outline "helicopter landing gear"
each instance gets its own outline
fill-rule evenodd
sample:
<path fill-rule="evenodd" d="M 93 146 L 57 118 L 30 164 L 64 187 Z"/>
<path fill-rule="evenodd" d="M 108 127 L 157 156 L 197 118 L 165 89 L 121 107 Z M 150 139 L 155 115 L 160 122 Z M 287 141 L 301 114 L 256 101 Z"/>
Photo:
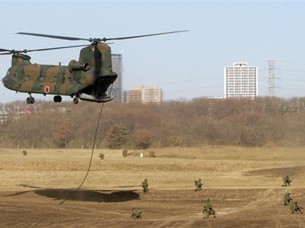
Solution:
<path fill-rule="evenodd" d="M 27 105 L 28 104 L 34 104 L 35 100 L 34 97 L 31 96 L 31 94 L 29 94 L 30 96 L 26 98 Z"/>
<path fill-rule="evenodd" d="M 76 97 L 73 98 L 73 103 L 76 104 L 80 103 L 79 102 L 79 99 Z"/>
<path fill-rule="evenodd" d="M 62 97 L 58 95 L 56 95 L 56 97 L 55 95 L 53 99 L 56 104 L 58 102 L 59 104 L 62 100 Z"/>

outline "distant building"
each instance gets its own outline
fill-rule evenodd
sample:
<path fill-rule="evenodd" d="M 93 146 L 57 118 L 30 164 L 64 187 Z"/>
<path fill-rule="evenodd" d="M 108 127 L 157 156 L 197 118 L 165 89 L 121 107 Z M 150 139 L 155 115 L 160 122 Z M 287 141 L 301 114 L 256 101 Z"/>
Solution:
<path fill-rule="evenodd" d="M 10 120 L 14 120 L 18 119 L 23 115 L 28 114 L 32 114 L 35 112 L 34 107 L 35 106 L 28 106 L 30 105 L 24 106 L 26 105 L 22 106 L 17 105 L 8 107 L 2 106 L 2 107 L 0 111 L 0 124 L 2 124 Z"/>
<path fill-rule="evenodd" d="M 114 100 L 121 101 L 123 100 L 122 87 L 122 55 L 120 54 L 112 54 L 112 70 L 118 74 L 117 78 L 113 85 L 111 92 L 113 97 L 114 97 Z"/>
<path fill-rule="evenodd" d="M 126 103 L 145 103 L 143 104 L 154 103 L 159 104 L 161 103 L 163 98 L 162 95 L 162 90 L 155 85 L 150 85 L 152 86 L 141 87 L 137 87 L 133 89 L 125 91 L 125 99 Z"/>
<path fill-rule="evenodd" d="M 2 110 L 0 110 L 0 123 L 2 124 L 10 119 L 10 115 L 9 112 Z"/>
<path fill-rule="evenodd" d="M 233 66 L 229 66 L 224 68 L 224 88 L 225 98 L 254 98 L 258 96 L 258 68 L 253 66 L 248 66 L 248 63 L 244 62 L 236 62 L 232 64 L 234 65 Z"/>
<path fill-rule="evenodd" d="M 140 87 L 136 87 L 136 88 L 129 90 L 125 91 L 125 102 L 128 103 L 142 103 L 142 89 L 144 88 Z"/>

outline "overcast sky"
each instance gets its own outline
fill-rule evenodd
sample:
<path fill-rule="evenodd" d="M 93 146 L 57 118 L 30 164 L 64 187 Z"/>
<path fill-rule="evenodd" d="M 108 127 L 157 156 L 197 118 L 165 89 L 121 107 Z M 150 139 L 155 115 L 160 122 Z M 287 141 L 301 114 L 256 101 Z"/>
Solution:
<path fill-rule="evenodd" d="M 247 62 L 252 66 L 257 66 L 259 71 L 259 95 L 264 96 L 268 95 L 268 60 L 275 60 L 276 67 L 275 94 L 280 97 L 290 98 L 296 96 L 305 96 L 305 1 L 203 1 L 187 0 L 147 1 L 111 0 L 97 1 L 83 0 L 73 1 L 66 0 L 56 1 L 0 0 L 1 5 L 0 24 L 1 31 L 0 42 L 0 48 L 11 49 L 33 49 L 68 45 L 87 44 L 83 42 L 52 39 L 19 35 L 15 32 L 28 32 L 88 38 L 93 37 L 118 37 L 187 29 L 190 32 L 169 35 L 129 40 L 116 41 L 111 45 L 113 53 L 123 54 L 123 89 L 130 89 L 140 85 L 146 85 L 157 84 L 163 91 L 165 100 L 192 99 L 198 97 L 224 97 L 224 67 L 232 64 L 237 61 Z M 71 59 L 78 59 L 80 48 L 62 50 L 31 53 L 32 63 L 49 64 L 62 64 L 67 65 Z M 16 99 L 25 100 L 27 94 L 17 94 L 0 85 L 0 102 L 8 102 Z M 10 56 L 0 56 L 0 75 L 4 77 L 11 61 Z M 43 99 L 43 95 L 33 95 L 37 99 Z"/>

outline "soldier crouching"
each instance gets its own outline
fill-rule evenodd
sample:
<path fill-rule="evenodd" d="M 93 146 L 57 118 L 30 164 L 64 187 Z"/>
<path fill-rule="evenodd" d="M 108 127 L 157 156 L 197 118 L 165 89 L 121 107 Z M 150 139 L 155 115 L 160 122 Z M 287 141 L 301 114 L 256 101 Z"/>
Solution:
<path fill-rule="evenodd" d="M 134 208 L 132 209 L 132 213 L 131 217 L 134 219 L 141 219 L 142 217 L 142 212 Z"/>

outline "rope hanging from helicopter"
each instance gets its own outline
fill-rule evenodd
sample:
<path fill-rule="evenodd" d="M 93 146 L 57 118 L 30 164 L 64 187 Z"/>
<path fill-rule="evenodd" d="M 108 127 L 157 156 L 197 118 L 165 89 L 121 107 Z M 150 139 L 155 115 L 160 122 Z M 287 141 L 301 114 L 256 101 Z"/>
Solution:
<path fill-rule="evenodd" d="M 89 162 L 87 170 L 85 175 L 82 181 L 78 187 L 73 191 L 76 192 L 82 187 L 88 176 L 90 171 L 93 157 L 94 152 L 96 145 L 96 140 L 99 127 L 100 120 L 103 112 L 104 106 L 105 103 L 102 103 L 102 104 L 97 121 L 97 122 L 93 139 L 93 143 L 91 153 Z M 64 204 L 67 200 L 68 199 L 63 199 L 58 205 L 58 207 Z M 110 90 L 110 95 L 112 92 L 113 84 L 112 83 Z"/>

